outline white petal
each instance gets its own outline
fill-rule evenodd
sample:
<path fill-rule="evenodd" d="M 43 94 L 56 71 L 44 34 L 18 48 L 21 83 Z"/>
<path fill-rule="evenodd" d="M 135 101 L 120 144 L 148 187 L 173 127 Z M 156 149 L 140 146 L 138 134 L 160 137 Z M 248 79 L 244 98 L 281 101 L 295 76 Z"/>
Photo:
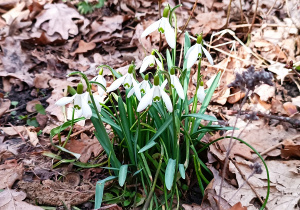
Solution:
<path fill-rule="evenodd" d="M 145 37 L 156 30 L 158 30 L 159 27 L 162 19 L 159 20 L 153 23 L 149 26 L 148 26 L 144 32 L 142 33 L 141 38 Z"/>
<path fill-rule="evenodd" d="M 116 90 L 118 87 L 119 89 L 119 87 L 124 81 L 127 74 L 125 74 L 125 75 L 119 78 L 113 82 L 110 86 L 110 87 L 107 88 L 107 92 L 110 92 Z"/>
<path fill-rule="evenodd" d="M 155 61 L 160 70 L 164 70 L 163 69 L 162 63 L 158 60 L 160 59 L 155 58 Z"/>
<path fill-rule="evenodd" d="M 140 68 L 140 73 L 144 72 L 151 63 L 151 56 L 150 58 L 151 54 L 150 56 L 146 56 L 143 60 L 142 64 Z"/>
<path fill-rule="evenodd" d="M 73 95 L 75 96 L 69 97 L 64 97 L 58 100 L 55 104 L 55 105 L 62 106 L 66 105 L 67 104 L 72 102 L 76 96 L 78 94 Z"/>
<path fill-rule="evenodd" d="M 138 83 L 133 79 L 132 81 L 133 83 L 133 88 L 136 96 L 139 101 L 141 100 L 141 94 Z"/>
<path fill-rule="evenodd" d="M 127 98 L 131 97 L 135 91 L 133 87 L 128 93 L 127 96 Z"/>
<path fill-rule="evenodd" d="M 192 50 L 196 47 L 196 44 L 194 45 L 191 47 L 190 47 L 185 56 L 185 59 L 187 59 Z"/>
<path fill-rule="evenodd" d="M 165 23 L 165 35 L 168 45 L 173 49 L 174 49 L 176 44 L 175 35 L 174 29 L 172 28 L 168 20 L 166 20 Z"/>
<path fill-rule="evenodd" d="M 98 75 L 94 77 L 91 81 L 96 81 L 99 75 Z"/>
<path fill-rule="evenodd" d="M 93 95 L 95 102 L 98 112 L 102 111 L 101 110 L 101 106 L 102 107 L 100 103 L 104 103 L 103 102 L 100 95 Z"/>
<path fill-rule="evenodd" d="M 131 88 L 132 82 L 134 79 L 132 73 L 128 73 L 125 78 L 123 82 L 123 85 L 125 89 L 128 89 L 130 86 Z"/>
<path fill-rule="evenodd" d="M 137 112 L 141 112 L 143 110 L 150 104 L 151 104 L 153 97 L 153 92 L 154 88 L 151 88 L 149 92 L 145 94 L 145 95 L 141 100 L 137 108 Z"/>
<path fill-rule="evenodd" d="M 160 92 L 163 100 L 169 112 L 172 112 L 173 110 L 173 108 L 171 100 L 167 93 L 162 89 L 160 87 Z"/>
<path fill-rule="evenodd" d="M 202 46 L 201 47 L 202 49 L 207 58 L 211 65 L 214 65 L 213 59 L 212 58 L 208 51 Z"/>
<path fill-rule="evenodd" d="M 90 118 L 92 115 L 92 111 L 89 105 L 84 101 L 82 101 L 82 114 L 86 119 L 90 119 Z"/>
<path fill-rule="evenodd" d="M 196 44 L 192 51 L 190 53 L 187 59 L 187 67 L 188 69 L 192 67 L 197 60 L 199 52 L 198 50 L 198 46 L 195 46 L 198 44 Z"/>
<path fill-rule="evenodd" d="M 185 97 L 184 94 L 183 88 L 180 82 L 178 77 L 174 75 L 173 76 L 173 80 L 174 84 L 173 85 L 177 92 L 180 98 L 184 100 Z"/>
<path fill-rule="evenodd" d="M 199 86 L 197 93 L 197 97 L 199 102 L 202 103 L 203 102 L 205 98 L 205 94 L 204 87 L 203 86 Z"/>
<path fill-rule="evenodd" d="M 163 90 L 168 82 L 167 79 L 162 83 L 161 87 Z"/>

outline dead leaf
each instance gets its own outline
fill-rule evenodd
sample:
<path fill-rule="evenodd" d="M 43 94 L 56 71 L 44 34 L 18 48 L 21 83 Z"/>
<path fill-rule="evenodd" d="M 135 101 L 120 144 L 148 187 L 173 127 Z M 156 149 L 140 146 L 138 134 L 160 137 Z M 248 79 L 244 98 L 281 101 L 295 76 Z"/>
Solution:
<path fill-rule="evenodd" d="M 232 209 L 231 207 L 230 210 L 247 210 L 247 207 L 243 207 L 241 203 L 242 202 L 240 202 L 236 203 L 233 207 L 232 205 Z"/>
<path fill-rule="evenodd" d="M 202 207 L 196 204 L 183 204 L 182 207 L 186 210 L 202 210 Z"/>
<path fill-rule="evenodd" d="M 281 157 L 287 159 L 291 158 L 292 157 L 300 157 L 300 146 L 299 144 L 295 144 L 292 140 L 284 140 L 283 143 L 283 148 L 281 150 Z"/>
<path fill-rule="evenodd" d="M 37 20 L 35 24 L 35 27 L 39 28 L 40 27 L 47 32 L 47 34 L 51 36 L 55 34 L 56 33 L 60 34 L 65 41 L 70 35 L 73 36 L 78 34 L 79 30 L 74 19 L 77 19 L 84 20 L 84 17 L 79 14 L 76 9 L 71 8 L 66 5 L 67 4 L 60 3 L 58 4 L 46 4 L 44 7 L 44 11 L 41 12 L 36 18 Z"/>
<path fill-rule="evenodd" d="M 116 204 L 113 204 L 105 206 L 99 208 L 99 210 L 107 210 L 105 209 L 112 210 L 122 210 L 122 208 Z"/>
<path fill-rule="evenodd" d="M 218 30 L 224 27 L 226 23 L 226 17 L 224 18 L 225 15 L 224 12 L 217 12 L 219 13 L 214 12 L 211 12 L 207 13 L 203 13 L 199 14 L 194 18 L 198 21 L 196 23 L 192 25 L 192 30 L 191 30 L 193 34 L 200 34 L 200 32 L 203 32 L 204 37 L 205 36 L 213 30 Z"/>
<path fill-rule="evenodd" d="M 38 104 L 42 104 L 41 103 L 40 101 L 35 99 L 36 100 L 29 101 L 26 106 L 26 111 L 31 112 L 29 113 L 36 112 L 36 108 L 34 107 Z"/>
<path fill-rule="evenodd" d="M 263 84 L 255 88 L 254 92 L 259 95 L 261 100 L 264 101 L 268 101 L 270 97 L 271 98 L 275 96 L 275 86 L 271 86 L 266 84 Z"/>
<path fill-rule="evenodd" d="M 297 98 L 292 98 L 292 103 L 297 106 L 300 107 L 300 96 L 295 97 Z"/>
<path fill-rule="evenodd" d="M 21 180 L 22 178 L 24 169 L 22 164 L 19 164 L 15 161 L 17 160 L 9 160 L 11 161 L 6 161 L 4 164 L 0 165 L 0 181 L 1 179 L 0 185 L 0 189 L 11 188 L 15 182 L 17 180 Z"/>
<path fill-rule="evenodd" d="M 26 192 L 28 198 L 34 200 L 39 204 L 43 205 L 60 206 L 64 204 L 68 206 L 68 207 L 72 206 L 79 205 L 88 201 L 94 196 L 95 192 L 95 187 L 87 183 L 83 183 L 79 186 L 75 187 L 64 182 L 55 181 L 49 180 L 45 180 L 41 182 L 37 181 L 30 182 L 20 181 L 18 184 L 19 188 L 25 192 Z"/>
<path fill-rule="evenodd" d="M 277 75 L 277 79 L 281 81 L 281 85 L 282 85 L 285 78 L 291 71 L 290 69 L 285 68 L 285 64 L 280 63 L 271 61 L 271 65 L 268 68 L 268 70 L 276 74 Z"/>
<path fill-rule="evenodd" d="M 95 157 L 100 154 L 103 150 L 102 146 L 101 145 L 97 139 L 89 139 L 85 134 L 81 134 L 81 139 L 77 140 L 71 139 L 66 145 L 66 149 L 67 149 L 72 152 L 77 153 L 81 155 L 79 160 L 84 163 L 87 163 L 93 153 Z"/>
<path fill-rule="evenodd" d="M 6 134 L 10 136 L 19 135 L 18 133 L 25 134 L 26 132 L 25 126 L 16 126 L 12 127 L 0 127 L 1 130 Z"/>
<path fill-rule="evenodd" d="M 26 193 L 22 192 L 23 191 L 17 192 L 16 190 L 10 189 L 5 189 L 4 191 L 0 192 L 0 209 L 3 210 L 8 210 L 12 209 L 19 210 L 24 210 L 28 209 L 33 210 L 43 210 L 43 208 L 36 206 L 34 206 L 30 204 L 23 201 L 26 197 Z"/>
<path fill-rule="evenodd" d="M 34 83 L 34 87 L 39 88 L 49 88 L 48 81 L 53 78 L 46 72 L 42 72 L 41 74 L 35 74 Z"/>
<path fill-rule="evenodd" d="M 74 55 L 82 53 L 84 53 L 95 48 L 96 46 L 97 45 L 93 42 L 86 42 L 82 40 L 79 41 L 79 45 L 78 48 L 73 52 L 69 54 L 73 56 L 74 56 Z"/>
<path fill-rule="evenodd" d="M 245 97 L 245 93 L 243 92 L 241 92 L 241 90 L 235 88 L 231 88 L 232 94 L 228 97 L 227 102 L 233 104 L 234 104 L 240 100 L 241 99 Z"/>
<path fill-rule="evenodd" d="M 11 103 L 11 101 L 9 100 L 3 100 L 1 97 L 0 100 L 0 117 L 8 110 L 9 110 Z"/>
<path fill-rule="evenodd" d="M 23 52 L 21 45 L 21 43 L 19 40 L 15 40 L 11 37 L 6 37 L 5 39 L 5 43 L 1 45 L 2 47 L 3 53 L 3 57 L 1 54 L 2 62 L 4 69 L 7 73 L 26 72 L 32 67 L 32 63 L 30 62 L 29 61 L 27 54 Z"/>
<path fill-rule="evenodd" d="M 29 142 L 34 146 L 38 145 L 36 144 L 39 143 L 39 140 L 37 136 L 37 132 L 28 128 L 26 128 L 27 134 L 29 138 Z"/>
<path fill-rule="evenodd" d="M 288 115 L 289 116 L 291 116 L 297 113 L 298 111 L 296 106 L 291 102 L 287 102 L 283 104 L 283 107 L 286 112 Z"/>

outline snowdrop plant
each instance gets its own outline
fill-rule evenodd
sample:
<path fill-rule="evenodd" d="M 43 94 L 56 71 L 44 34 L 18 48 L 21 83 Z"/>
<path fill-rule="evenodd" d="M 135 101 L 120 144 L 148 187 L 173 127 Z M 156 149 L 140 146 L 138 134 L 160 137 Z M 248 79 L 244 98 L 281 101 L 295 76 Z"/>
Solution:
<path fill-rule="evenodd" d="M 176 40 L 175 32 L 171 25 L 170 26 L 169 17 L 168 19 L 169 15 L 170 7 L 168 6 L 164 8 L 164 9 L 162 18 L 152 24 L 142 33 L 141 37 L 143 38 L 155 31 L 158 30 L 160 33 L 165 34 L 165 37 L 169 46 L 174 49 L 175 48 Z"/>
<path fill-rule="evenodd" d="M 174 195 L 177 199 L 177 209 L 179 209 L 180 201 L 180 187 L 184 182 L 186 170 L 193 165 L 201 192 L 204 193 L 204 188 L 209 182 L 203 171 L 212 177 L 211 172 L 200 158 L 198 149 L 204 145 L 199 143 L 206 133 L 232 128 L 210 124 L 218 119 L 205 113 L 208 105 L 221 76 L 220 71 L 216 76 L 213 82 L 205 93 L 201 73 L 201 61 L 203 52 L 212 64 L 212 58 L 202 45 L 202 35 L 198 35 L 196 44 L 192 47 L 189 33 L 185 32 L 184 53 L 184 62 L 183 67 L 177 66 L 176 45 L 177 34 L 172 27 L 173 22 L 176 32 L 177 24 L 175 11 L 176 7 L 172 9 L 168 6 L 164 10 L 162 18 L 148 27 L 141 36 L 144 37 L 156 30 L 165 33 L 167 41 L 172 51 L 166 50 L 165 60 L 159 51 L 153 50 L 151 54 L 144 59 L 140 71 L 142 76 L 138 76 L 140 83 L 136 80 L 135 65 L 131 64 L 126 75 L 121 75 L 108 65 L 101 65 L 99 75 L 90 81 L 83 72 L 73 72 L 69 76 L 79 75 L 86 84 L 87 92 L 83 94 L 83 85 L 79 83 L 77 92 L 73 92 L 73 96 L 60 99 L 56 104 L 61 106 L 73 102 L 76 114 L 74 118 L 51 131 L 51 138 L 71 126 L 70 134 L 73 124 L 81 120 L 90 119 L 95 128 L 94 134 L 106 152 L 108 165 L 105 169 L 111 175 L 96 183 L 95 209 L 100 209 L 103 197 L 105 182 L 116 179 L 122 188 L 126 183 L 140 183 L 146 196 L 143 203 L 135 200 L 135 204 L 143 205 L 143 209 L 159 209 L 163 204 L 165 209 L 172 209 Z M 189 98 L 187 93 L 190 77 L 191 68 L 198 58 L 197 81 L 195 95 Z M 102 68 L 107 68 L 116 79 L 107 89 Z M 72 163 L 76 166 L 83 166 L 78 161 L 79 156 L 65 149 L 63 144 L 55 147 L 76 157 Z M 153 78 L 142 74 L 149 66 L 153 66 L 156 62 L 156 69 Z M 110 140 L 106 128 L 106 124 L 110 125 L 114 138 Z M 91 84 L 97 84 L 99 95 L 93 94 Z M 108 93 L 107 100 L 101 101 L 101 95 L 104 91 Z M 99 167 L 94 164 L 85 164 L 84 167 Z M 200 110 L 197 112 L 198 99 L 201 104 Z M 164 201 L 157 198 L 163 193 Z M 141 198 L 141 194 L 137 193 L 136 199 Z M 121 92 L 122 87 L 125 91 Z"/>

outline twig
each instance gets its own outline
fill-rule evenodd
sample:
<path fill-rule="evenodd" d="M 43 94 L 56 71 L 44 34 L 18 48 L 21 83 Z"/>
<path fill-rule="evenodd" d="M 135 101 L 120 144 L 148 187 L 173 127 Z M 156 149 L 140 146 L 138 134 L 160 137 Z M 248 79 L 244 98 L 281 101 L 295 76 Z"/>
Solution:
<path fill-rule="evenodd" d="M 261 203 L 263 206 L 264 202 L 261 198 L 261 197 L 257 192 L 255 189 L 248 180 L 249 180 L 250 177 L 253 176 L 253 172 L 247 179 L 246 177 L 242 172 L 238 165 L 237 166 L 236 162 L 231 159 L 232 162 L 235 166 L 242 177 L 247 184 L 249 185 L 253 192 L 254 192 Z M 267 207 L 264 208 L 267 210 Z M 241 188 L 243 185 L 240 187 Z"/>
<path fill-rule="evenodd" d="M 275 145 L 274 145 L 266 150 L 260 153 L 261 157 L 262 156 L 266 154 L 275 149 L 283 144 L 282 142 L 280 143 L 279 143 Z M 254 162 L 260 157 L 256 157 L 251 160 Z"/>
<path fill-rule="evenodd" d="M 72 137 L 76 136 L 81 133 L 87 130 L 88 130 L 94 126 L 92 125 L 90 125 L 90 126 L 77 132 L 70 135 L 70 137 Z"/>
<path fill-rule="evenodd" d="M 256 6 L 254 14 L 251 25 L 247 34 L 246 37 L 247 38 L 250 33 L 251 33 L 253 26 L 254 25 L 257 13 L 258 6 L 259 2 L 259 0 L 256 0 Z"/>
<path fill-rule="evenodd" d="M 159 50 L 157 51 L 161 52 L 162 42 L 162 35 L 163 34 L 159 33 L 160 37 L 159 42 Z M 159 20 L 161 17 L 161 0 L 159 0 L 158 3 L 158 4 L 159 10 L 158 8 L 159 14 Z"/>
<path fill-rule="evenodd" d="M 184 32 L 191 18 L 192 17 L 197 4 L 198 0 L 196 0 L 194 4 L 191 13 L 190 11 L 190 15 L 183 28 L 182 29 L 182 30 L 178 36 L 177 37 L 178 40 L 180 37 Z"/>
<path fill-rule="evenodd" d="M 231 10 L 231 6 L 232 0 L 230 0 L 229 5 L 227 11 L 227 18 L 225 26 L 226 29 L 228 27 L 229 19 Z"/>
<path fill-rule="evenodd" d="M 300 127 L 300 120 L 295 119 L 288 117 L 272 115 L 266 114 L 259 112 L 257 112 L 257 116 L 263 117 L 271 119 L 273 119 L 281 121 L 288 122 L 298 127 L 299 125 Z M 242 115 L 251 113 L 252 112 L 242 111 L 241 113 Z M 232 111 L 231 110 L 230 115 L 237 114 L 237 111 Z"/>
<path fill-rule="evenodd" d="M 179 58 L 179 62 L 178 67 L 180 67 L 182 59 L 182 56 L 185 56 L 183 55 L 183 51 L 184 43 L 183 45 L 184 39 L 182 42 L 180 54 Z"/>
<path fill-rule="evenodd" d="M 26 142 L 24 137 L 23 136 L 15 127 L 16 126 L 14 126 L 10 123 L 8 123 L 19 135 L 24 143 L 25 142 Z"/>

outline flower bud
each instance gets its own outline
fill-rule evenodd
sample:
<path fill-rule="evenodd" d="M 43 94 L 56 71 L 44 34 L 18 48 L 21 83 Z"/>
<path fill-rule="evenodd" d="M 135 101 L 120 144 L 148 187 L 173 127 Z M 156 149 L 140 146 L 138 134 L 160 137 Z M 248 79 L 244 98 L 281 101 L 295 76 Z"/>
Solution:
<path fill-rule="evenodd" d="M 146 74 L 144 78 L 144 80 L 147 80 L 145 81 L 149 80 L 149 74 Z"/>
<path fill-rule="evenodd" d="M 202 37 L 203 39 L 202 34 L 201 32 L 201 34 L 197 36 L 197 44 L 201 44 L 202 42 Z"/>
<path fill-rule="evenodd" d="M 83 92 L 83 84 L 81 83 L 80 82 L 77 86 L 77 94 L 82 94 Z"/>
<path fill-rule="evenodd" d="M 159 76 L 157 74 L 154 78 L 154 85 L 157 86 L 159 85 Z"/>
<path fill-rule="evenodd" d="M 103 68 L 100 68 L 99 73 L 99 75 L 103 75 Z"/>
<path fill-rule="evenodd" d="M 167 18 L 169 13 L 169 8 L 170 10 L 169 6 L 166 6 L 164 9 L 163 13 L 163 17 Z"/>
<path fill-rule="evenodd" d="M 128 71 L 128 73 L 132 74 L 135 68 L 135 65 L 134 64 L 130 64 Z"/>

